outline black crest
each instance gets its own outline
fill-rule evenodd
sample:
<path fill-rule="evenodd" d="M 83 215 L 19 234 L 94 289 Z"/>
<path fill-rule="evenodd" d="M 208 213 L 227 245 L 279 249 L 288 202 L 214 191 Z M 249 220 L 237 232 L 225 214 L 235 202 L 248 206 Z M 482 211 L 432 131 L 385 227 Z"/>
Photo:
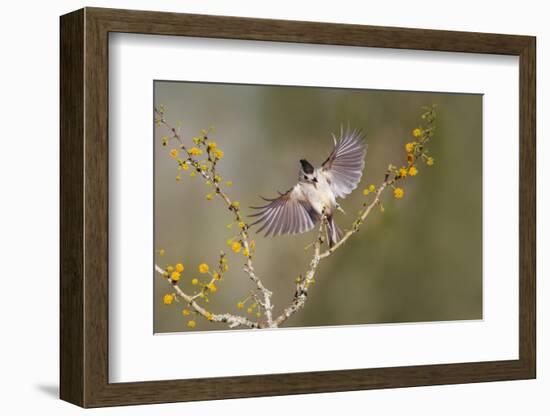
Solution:
<path fill-rule="evenodd" d="M 300 160 L 300 161 L 302 168 L 303 171 L 307 174 L 313 174 L 314 170 L 314 168 L 307 160 L 303 159 Z"/>

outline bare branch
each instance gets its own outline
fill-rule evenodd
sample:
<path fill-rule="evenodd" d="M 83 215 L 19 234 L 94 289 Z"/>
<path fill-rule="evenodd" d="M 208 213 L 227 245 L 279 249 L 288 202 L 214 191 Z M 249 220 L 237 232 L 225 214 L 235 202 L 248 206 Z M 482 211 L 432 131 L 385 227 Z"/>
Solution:
<path fill-rule="evenodd" d="M 222 199 L 226 206 L 234 215 L 235 221 L 239 223 L 243 221 L 239 206 L 232 201 L 226 193 L 221 188 L 219 182 L 215 180 L 216 174 L 215 167 L 217 158 L 212 159 L 208 150 L 208 159 L 212 164 L 212 169 L 210 174 L 201 168 L 201 164 L 195 159 L 190 151 L 185 145 L 178 131 L 165 120 L 162 113 L 155 109 L 156 113 L 160 118 L 160 122 L 170 130 L 174 138 L 178 141 L 180 148 L 186 152 L 188 159 L 197 172 L 207 181 L 213 185 L 218 196 Z M 262 294 L 263 300 L 261 305 L 265 312 L 268 327 L 272 327 L 274 323 L 272 314 L 273 306 L 271 302 L 272 292 L 266 288 L 262 281 L 256 274 L 253 265 L 251 249 L 246 226 L 240 230 L 240 237 L 245 250 L 247 254 L 246 259 L 246 263 L 243 269 Z"/>
<path fill-rule="evenodd" d="M 335 245 L 327 249 L 322 254 L 320 250 L 322 243 L 323 230 L 326 228 L 326 218 L 323 214 L 320 225 L 318 236 L 314 244 L 314 253 L 308 270 L 305 278 L 298 282 L 294 298 L 292 302 L 275 321 L 276 327 L 282 324 L 295 313 L 304 307 L 307 300 L 309 286 L 314 282 L 313 278 L 320 262 L 331 255 L 337 250 L 344 245 L 351 236 L 359 231 L 360 227 L 366 220 L 376 206 L 381 206 L 381 196 L 388 187 L 393 187 L 395 183 L 405 178 L 404 174 L 401 171 L 390 165 L 382 183 L 374 192 L 374 198 L 370 203 L 364 202 L 363 205 L 364 211 L 361 211 L 357 219 L 353 222 L 352 226 Z M 435 120 L 436 116 L 434 107 L 430 108 L 426 108 L 427 111 L 422 115 L 422 119 L 426 119 L 427 123 L 427 127 L 423 129 L 414 129 L 419 132 L 414 136 L 419 138 L 419 142 L 410 143 L 406 145 L 411 147 L 407 151 L 407 173 L 413 167 L 416 176 L 416 164 L 418 160 L 424 160 L 429 165 L 433 164 L 433 159 L 425 154 L 425 146 L 433 136 L 435 129 Z M 431 163 L 427 161 L 431 159 Z"/>
<path fill-rule="evenodd" d="M 309 265 L 309 267 L 304 278 L 297 282 L 294 298 L 292 302 L 275 321 L 275 326 L 280 326 L 290 317 L 304 307 L 307 300 L 309 287 L 313 284 L 316 271 L 321 259 L 320 253 L 321 247 L 324 241 L 324 237 L 326 226 L 326 217 L 324 214 L 321 219 L 318 234 L 314 244 L 314 253 Z"/>
<path fill-rule="evenodd" d="M 217 161 L 222 157 L 217 155 L 210 145 L 215 149 L 215 143 L 206 143 L 206 132 L 202 139 L 197 139 L 201 146 L 205 144 L 210 168 L 205 168 L 201 161 L 193 157 L 202 153 L 198 148 L 187 149 L 177 129 L 169 125 L 164 119 L 163 110 L 154 109 L 158 116 L 157 123 L 166 126 L 187 156 L 185 163 L 189 162 L 193 169 L 201 175 L 208 184 L 213 186 L 216 193 L 239 224 L 240 243 L 235 251 L 240 251 L 242 245 L 246 259 L 243 269 L 255 286 L 255 291 L 248 297 L 254 299 L 256 305 L 263 309 L 266 321 L 254 322 L 243 316 L 228 314 L 212 314 L 195 301 L 203 296 L 207 288 L 212 286 L 218 278 L 214 273 L 210 282 L 205 285 L 200 293 L 189 295 L 183 292 L 175 280 L 169 279 L 177 295 L 186 301 L 194 311 L 211 321 L 227 323 L 230 328 L 241 326 L 252 328 L 278 327 L 285 323 L 289 318 L 304 307 L 307 301 L 309 288 L 315 281 L 315 275 L 321 261 L 331 255 L 348 241 L 351 236 L 357 232 L 377 205 L 383 210 L 381 198 L 387 188 L 393 188 L 395 198 L 399 199 L 403 197 L 405 191 L 395 185 L 408 176 L 417 176 L 416 162 L 422 160 L 430 167 L 435 162 L 426 149 L 426 145 L 434 135 L 436 114 L 435 107 L 425 108 L 421 118 L 427 122 L 425 128 L 415 128 L 412 135 L 418 140 L 406 144 L 406 163 L 399 169 L 390 164 L 383 181 L 377 189 L 373 184 L 363 192 L 367 197 L 374 195 L 373 200 L 363 202 L 363 208 L 350 228 L 336 244 L 322 252 L 321 248 L 325 242 L 325 233 L 327 229 L 327 217 L 322 213 L 317 236 L 313 244 L 314 252 L 304 277 L 297 281 L 295 294 L 289 306 L 285 308 L 277 318 L 273 318 L 272 292 L 266 288 L 255 272 L 252 259 L 252 249 L 248 233 L 248 226 L 243 220 L 238 203 L 231 200 L 221 187 L 219 176 L 216 172 Z M 220 258 L 220 277 L 224 270 L 223 266 L 223 251 Z M 166 277 L 166 272 L 155 264 L 155 270 Z M 243 302 L 239 302 L 239 308 L 243 308 Z"/>

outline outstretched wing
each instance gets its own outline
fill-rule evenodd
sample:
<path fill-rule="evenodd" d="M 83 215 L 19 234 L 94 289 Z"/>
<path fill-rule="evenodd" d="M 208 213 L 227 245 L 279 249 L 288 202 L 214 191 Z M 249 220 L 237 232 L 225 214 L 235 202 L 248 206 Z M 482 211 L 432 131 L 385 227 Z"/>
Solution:
<path fill-rule="evenodd" d="M 360 181 L 363 172 L 367 147 L 363 140 L 363 135 L 361 131 L 356 129 L 350 131 L 349 128 L 345 133 L 341 130 L 340 138 L 337 140 L 333 134 L 335 147 L 331 153 L 322 165 L 321 173 L 323 174 L 329 183 L 334 194 L 338 197 L 344 197 L 353 191 L 357 186 Z"/>
<path fill-rule="evenodd" d="M 269 203 L 261 207 L 250 207 L 259 211 L 250 217 L 259 217 L 252 225 L 261 224 L 260 228 L 257 231 L 258 233 L 265 229 L 265 237 L 271 235 L 276 236 L 284 234 L 290 234 L 303 233 L 311 230 L 315 225 L 318 220 L 318 216 L 311 206 L 304 197 L 298 184 L 288 191 L 273 199 L 262 198 Z"/>

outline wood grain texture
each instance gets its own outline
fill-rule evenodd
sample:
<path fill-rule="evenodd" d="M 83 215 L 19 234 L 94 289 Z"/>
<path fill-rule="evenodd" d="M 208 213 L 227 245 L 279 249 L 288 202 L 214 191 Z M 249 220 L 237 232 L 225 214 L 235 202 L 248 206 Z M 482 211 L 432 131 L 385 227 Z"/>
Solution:
<path fill-rule="evenodd" d="M 61 17 L 61 398 L 84 407 L 90 407 L 341 391 L 534 378 L 536 373 L 535 290 L 535 37 L 335 24 L 89 8 Z M 108 32 L 118 32 L 305 43 L 513 55 L 520 56 L 520 329 L 519 360 L 318 372 L 126 383 L 108 383 L 108 76 Z"/>
<path fill-rule="evenodd" d="M 84 117 L 83 111 L 84 101 L 84 12 L 80 10 L 61 19 L 60 26 L 60 185 L 60 398 L 79 405 L 84 405 L 83 380 L 85 369 L 82 352 L 84 348 L 84 316 L 83 312 L 84 296 L 83 280 L 84 234 L 83 221 L 84 213 L 82 208 L 84 192 L 83 182 L 84 162 L 83 151 Z"/>
<path fill-rule="evenodd" d="M 519 226 L 520 238 L 519 251 L 520 303 L 520 359 L 529 370 L 531 377 L 536 378 L 536 41 L 533 37 L 520 54 L 520 102 L 519 106 L 520 120 L 520 205 L 519 210 L 520 222 Z"/>

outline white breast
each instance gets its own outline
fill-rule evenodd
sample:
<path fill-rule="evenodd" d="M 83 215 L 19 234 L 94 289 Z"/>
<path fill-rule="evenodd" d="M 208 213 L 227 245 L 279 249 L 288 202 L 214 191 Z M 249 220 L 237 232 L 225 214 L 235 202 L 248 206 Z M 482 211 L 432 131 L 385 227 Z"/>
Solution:
<path fill-rule="evenodd" d="M 300 185 L 305 198 L 307 199 L 317 213 L 321 214 L 321 213 L 325 207 L 325 214 L 331 214 L 336 204 L 335 197 L 329 184 L 322 175 L 317 175 L 318 181 L 316 184 L 302 182 Z"/>

